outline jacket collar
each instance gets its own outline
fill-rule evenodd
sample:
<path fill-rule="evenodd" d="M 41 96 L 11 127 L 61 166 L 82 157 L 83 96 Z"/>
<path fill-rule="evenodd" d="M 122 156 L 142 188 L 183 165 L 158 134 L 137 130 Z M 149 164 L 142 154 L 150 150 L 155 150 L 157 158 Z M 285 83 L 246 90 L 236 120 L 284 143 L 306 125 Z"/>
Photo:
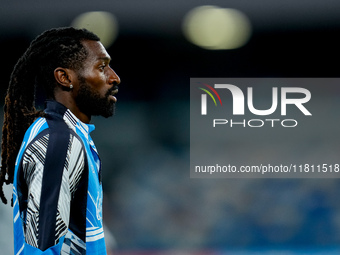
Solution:
<path fill-rule="evenodd" d="M 84 123 L 77 118 L 69 109 L 62 104 L 56 101 L 52 100 L 47 100 L 45 104 L 45 112 L 48 114 L 53 115 L 57 117 L 59 117 L 64 120 L 67 125 L 75 132 L 77 132 L 77 129 L 84 134 L 87 139 L 88 137 L 90 132 L 92 132 L 95 128 L 96 127 L 92 124 L 88 124 Z"/>

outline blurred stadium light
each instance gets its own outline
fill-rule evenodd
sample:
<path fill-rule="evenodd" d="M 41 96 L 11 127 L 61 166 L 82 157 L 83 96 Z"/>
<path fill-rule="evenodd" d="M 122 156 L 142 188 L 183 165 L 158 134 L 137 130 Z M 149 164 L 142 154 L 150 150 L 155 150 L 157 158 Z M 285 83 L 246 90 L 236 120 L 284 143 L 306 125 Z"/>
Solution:
<path fill-rule="evenodd" d="M 76 28 L 85 28 L 93 32 L 99 36 L 103 45 L 107 48 L 111 46 L 116 38 L 118 34 L 118 23 L 116 17 L 112 14 L 108 12 L 87 12 L 77 16 L 70 25 Z"/>
<path fill-rule="evenodd" d="M 183 31 L 188 40 L 197 45 L 203 48 L 214 50 L 235 49 L 243 46 L 249 40 L 251 33 L 251 25 L 249 19 L 241 12 L 235 9 L 225 8 L 221 8 L 213 6 L 201 6 L 193 9 L 185 16 L 183 23 Z"/>

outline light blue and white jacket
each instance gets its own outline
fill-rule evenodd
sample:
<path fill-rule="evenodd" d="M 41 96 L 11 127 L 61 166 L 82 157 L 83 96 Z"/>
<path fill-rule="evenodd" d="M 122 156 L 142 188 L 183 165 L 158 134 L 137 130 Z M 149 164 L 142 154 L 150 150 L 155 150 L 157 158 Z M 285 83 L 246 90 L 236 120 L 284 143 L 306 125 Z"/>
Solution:
<path fill-rule="evenodd" d="M 94 125 L 83 123 L 73 115 L 71 111 L 56 101 L 48 101 L 46 105 L 46 117 L 37 119 L 26 132 L 17 158 L 13 186 L 14 251 L 16 255 L 23 254 L 31 255 L 42 254 L 106 254 L 102 218 L 102 201 L 103 197 L 101 179 L 101 163 L 95 146 L 89 133 L 95 129 Z"/>

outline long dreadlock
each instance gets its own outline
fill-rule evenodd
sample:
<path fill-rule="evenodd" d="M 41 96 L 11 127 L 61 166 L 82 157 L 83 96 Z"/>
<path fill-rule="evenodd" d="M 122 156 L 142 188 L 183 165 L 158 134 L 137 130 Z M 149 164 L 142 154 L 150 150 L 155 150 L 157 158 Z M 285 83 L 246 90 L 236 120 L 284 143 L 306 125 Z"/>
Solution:
<path fill-rule="evenodd" d="M 15 163 L 25 132 L 37 117 L 44 116 L 44 112 L 35 108 L 35 89 L 37 85 L 43 87 L 48 98 L 54 98 L 54 90 L 56 82 L 54 76 L 54 70 L 58 67 L 69 68 L 75 70 L 80 70 L 83 66 L 83 62 L 87 56 L 87 52 L 81 41 L 88 40 L 99 41 L 98 37 L 92 33 L 84 29 L 66 28 L 50 29 L 43 33 L 31 42 L 30 46 L 18 61 L 14 68 L 10 78 L 9 85 L 5 99 L 4 112 L 4 121 L 2 130 L 0 184 L 0 196 L 3 203 L 7 203 L 3 190 L 3 183 L 9 184 L 13 183 Z"/>

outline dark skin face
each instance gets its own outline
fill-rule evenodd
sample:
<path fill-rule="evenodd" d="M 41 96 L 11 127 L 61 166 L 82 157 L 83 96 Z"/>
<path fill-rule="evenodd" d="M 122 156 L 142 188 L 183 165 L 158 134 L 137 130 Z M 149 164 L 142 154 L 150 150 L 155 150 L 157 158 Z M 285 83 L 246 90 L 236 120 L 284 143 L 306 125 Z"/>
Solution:
<path fill-rule="evenodd" d="M 92 115 L 101 115 L 105 117 L 108 117 L 112 115 L 114 106 L 117 100 L 114 96 L 118 91 L 118 85 L 120 82 L 120 78 L 109 65 L 111 58 L 103 46 L 100 42 L 87 40 L 87 41 L 82 42 L 88 53 L 87 59 L 84 61 L 82 70 L 77 71 L 65 68 L 55 68 L 54 75 L 58 85 L 55 91 L 55 100 L 61 103 L 71 110 L 73 114 L 83 122 L 85 123 L 89 123 Z M 71 84 L 73 85 L 73 89 L 69 89 Z"/>

